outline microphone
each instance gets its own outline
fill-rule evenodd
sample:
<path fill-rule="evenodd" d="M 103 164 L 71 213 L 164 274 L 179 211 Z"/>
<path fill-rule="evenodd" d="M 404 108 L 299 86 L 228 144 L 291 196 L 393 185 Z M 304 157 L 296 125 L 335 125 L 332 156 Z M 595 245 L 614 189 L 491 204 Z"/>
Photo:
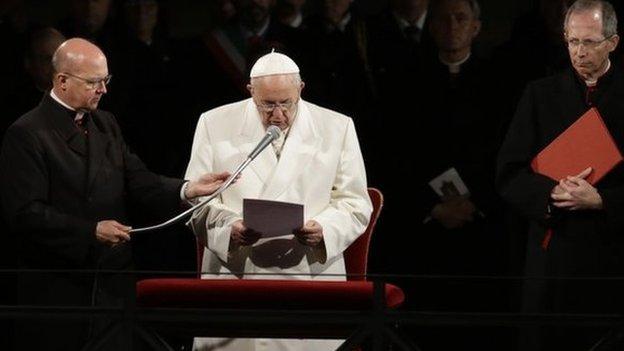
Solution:
<path fill-rule="evenodd" d="M 280 128 L 274 125 L 268 127 L 265 135 L 257 145 L 251 152 L 248 157 L 251 161 L 262 151 L 274 140 L 278 139 L 281 134 Z"/>
<path fill-rule="evenodd" d="M 163 228 L 178 222 L 190 215 L 199 208 L 202 207 L 219 195 L 231 185 L 239 174 L 246 168 L 257 155 L 261 152 L 274 140 L 280 137 L 281 131 L 279 127 L 273 125 L 268 127 L 265 135 L 247 157 L 236 169 L 226 181 L 212 194 L 202 201 L 176 216 L 166 221 L 156 225 L 141 228 L 131 229 L 129 233 L 147 232 Z"/>

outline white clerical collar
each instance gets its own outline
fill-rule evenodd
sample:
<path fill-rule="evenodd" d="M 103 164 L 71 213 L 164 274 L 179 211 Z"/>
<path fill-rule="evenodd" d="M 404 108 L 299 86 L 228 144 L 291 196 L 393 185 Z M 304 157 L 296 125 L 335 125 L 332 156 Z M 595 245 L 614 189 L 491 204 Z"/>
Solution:
<path fill-rule="evenodd" d="M 395 11 L 393 14 L 399 26 L 402 31 L 407 27 L 412 26 L 412 24 L 397 13 Z M 426 19 L 427 11 L 426 9 L 416 22 L 415 24 L 422 32 Z"/>
<path fill-rule="evenodd" d="M 609 60 L 608 58 L 607 66 L 603 74 L 597 78 L 593 80 L 585 80 L 585 82 L 586 86 L 590 86 L 588 87 L 595 86 L 597 83 L 599 78 L 605 75 L 609 70 L 611 66 L 610 58 Z"/>
<path fill-rule="evenodd" d="M 303 17 L 301 12 L 298 12 L 295 18 L 288 23 L 289 26 L 293 28 L 297 28 L 300 27 L 303 21 Z"/>
<path fill-rule="evenodd" d="M 471 56 L 471 52 L 467 52 L 469 53 L 462 59 L 458 61 L 454 62 L 448 62 L 444 60 L 441 56 L 442 55 L 438 55 L 441 62 L 442 63 L 448 67 L 449 71 L 449 73 L 454 74 L 455 74 L 459 73 L 461 69 L 461 65 L 465 63 L 470 57 Z"/>
<path fill-rule="evenodd" d="M 350 21 L 351 19 L 351 14 L 349 11 L 343 18 L 336 26 L 341 32 L 344 32 L 346 27 Z"/>
<path fill-rule="evenodd" d="M 82 111 L 78 111 L 65 103 L 55 94 L 53 89 L 51 89 L 50 92 L 50 96 L 57 102 L 66 108 L 77 113 L 74 117 L 74 121 L 81 121 L 84 116 L 84 112 Z"/>
<path fill-rule="evenodd" d="M 51 89 L 50 94 L 51 97 L 57 102 L 66 108 L 72 111 L 76 111 L 76 109 L 70 106 L 64 102 L 55 94 L 53 89 Z"/>

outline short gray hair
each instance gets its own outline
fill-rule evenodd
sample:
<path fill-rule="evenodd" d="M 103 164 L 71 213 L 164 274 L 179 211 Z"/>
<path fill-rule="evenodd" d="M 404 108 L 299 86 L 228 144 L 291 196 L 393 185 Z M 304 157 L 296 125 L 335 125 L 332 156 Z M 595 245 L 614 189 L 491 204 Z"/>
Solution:
<path fill-rule="evenodd" d="M 302 82 L 302 81 L 301 77 L 299 73 L 290 73 L 292 74 L 287 74 L 285 75 L 292 79 L 291 80 L 293 84 L 293 85 L 300 86 Z M 261 76 L 259 77 L 254 77 L 250 79 L 250 85 L 253 86 L 255 82 L 269 76 Z"/>
<path fill-rule="evenodd" d="M 571 5 L 567 11 L 564 23 L 564 31 L 566 31 L 569 18 L 572 13 L 579 12 L 589 11 L 597 9 L 601 9 L 602 19 L 602 27 L 603 37 L 608 38 L 617 34 L 617 16 L 613 7 L 609 2 L 602 0 L 577 0 Z"/>
<path fill-rule="evenodd" d="M 480 19 L 481 11 L 479 3 L 475 0 L 455 0 L 458 1 L 462 1 L 466 2 L 469 6 L 473 15 L 474 19 L 478 20 Z M 435 16 L 436 11 L 437 12 L 440 5 L 444 0 L 431 0 L 429 7 L 429 12 L 432 17 Z"/>

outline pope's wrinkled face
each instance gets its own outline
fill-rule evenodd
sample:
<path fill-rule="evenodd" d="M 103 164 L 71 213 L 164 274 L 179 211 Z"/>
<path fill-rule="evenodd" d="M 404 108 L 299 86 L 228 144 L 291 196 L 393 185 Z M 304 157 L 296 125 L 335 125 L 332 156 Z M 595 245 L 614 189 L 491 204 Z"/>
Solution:
<path fill-rule="evenodd" d="M 592 10 L 575 12 L 570 15 L 566 24 L 565 31 L 565 39 L 567 43 L 570 59 L 573 66 L 579 75 L 585 79 L 592 79 L 597 77 L 606 67 L 610 53 L 615 50 L 619 40 L 619 36 L 604 37 L 603 28 L 602 14 L 600 9 L 594 9 Z"/>
<path fill-rule="evenodd" d="M 278 126 L 281 130 L 285 130 L 292 125 L 297 109 L 297 107 L 304 84 L 297 74 L 287 74 L 285 75 L 275 75 L 253 78 L 248 86 L 251 95 L 261 117 L 262 122 L 265 128 L 271 125 Z"/>

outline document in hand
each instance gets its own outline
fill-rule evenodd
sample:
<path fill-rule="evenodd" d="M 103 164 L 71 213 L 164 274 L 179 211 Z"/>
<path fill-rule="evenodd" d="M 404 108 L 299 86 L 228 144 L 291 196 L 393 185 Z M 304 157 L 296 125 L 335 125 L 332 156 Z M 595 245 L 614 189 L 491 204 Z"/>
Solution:
<path fill-rule="evenodd" d="M 531 162 L 531 166 L 534 171 L 549 177 L 557 181 L 569 175 L 576 175 L 588 167 L 592 167 L 593 171 L 586 179 L 589 183 L 593 184 L 597 182 L 620 162 L 623 158 L 619 150 L 596 108 L 591 108 L 540 152 Z"/>
<path fill-rule="evenodd" d="M 291 234 L 296 230 L 303 226 L 304 214 L 304 206 L 299 204 L 258 199 L 243 199 L 243 214 L 245 226 L 258 232 L 265 238 L 281 236 Z"/>
<path fill-rule="evenodd" d="M 453 166 L 447 170 L 436 177 L 429 182 L 429 186 L 434 190 L 434 192 L 444 199 L 459 196 L 469 196 L 470 193 L 466 185 L 455 168 Z"/>

